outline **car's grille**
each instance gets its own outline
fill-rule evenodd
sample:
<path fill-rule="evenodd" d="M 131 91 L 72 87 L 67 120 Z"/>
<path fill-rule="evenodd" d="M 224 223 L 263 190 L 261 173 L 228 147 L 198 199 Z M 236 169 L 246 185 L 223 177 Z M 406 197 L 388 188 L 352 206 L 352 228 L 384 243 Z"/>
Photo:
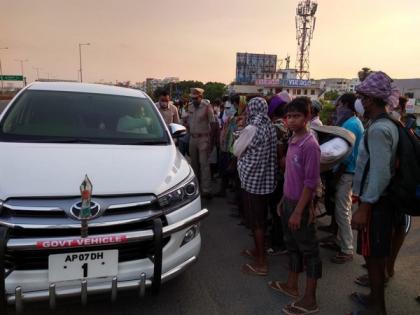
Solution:
<path fill-rule="evenodd" d="M 151 210 L 155 210 L 159 208 L 157 202 L 154 202 L 149 205 L 122 208 L 112 209 L 107 209 L 104 213 L 103 215 L 105 216 L 120 215 L 129 214 L 147 211 Z"/>
<path fill-rule="evenodd" d="M 25 210 L 13 210 L 6 207 L 3 207 L 2 212 L 2 216 L 5 217 L 18 217 L 35 218 L 40 216 L 40 214 L 35 211 Z M 56 210 L 58 211 L 50 211 L 47 213 L 42 213 L 43 218 L 44 217 L 53 218 L 66 218 L 66 216 L 65 212 L 61 210 Z"/>
<path fill-rule="evenodd" d="M 5 219 L 16 218 L 21 220 L 26 218 L 29 220 L 39 218 L 64 219 L 69 218 L 72 207 L 80 201 L 80 197 L 64 197 L 60 198 L 12 198 L 6 201 L 2 206 L 1 217 Z M 101 216 L 107 216 L 126 215 L 140 213 L 144 213 L 148 211 L 156 211 L 160 209 L 155 196 L 150 194 L 144 194 L 142 195 L 118 196 L 95 196 L 91 199 L 98 204 L 102 210 Z"/>
<path fill-rule="evenodd" d="M 40 239 L 52 240 L 62 237 L 81 237 L 81 222 L 69 216 L 73 205 L 80 200 L 80 197 L 67 197 L 65 198 L 19 198 L 9 199 L 4 203 L 0 218 L 3 223 L 8 225 L 8 239 Z M 149 230 L 153 229 L 153 220 L 159 218 L 162 222 L 163 226 L 167 226 L 167 221 L 156 203 L 156 197 L 150 194 L 146 195 L 115 196 L 98 196 L 93 198 L 105 211 L 98 217 L 89 221 L 88 234 L 90 236 L 122 234 L 137 231 Z M 139 242 L 92 246 L 87 247 L 34 250 L 24 250 L 20 251 L 7 249 L 5 255 L 6 269 L 17 270 L 42 269 L 48 268 L 48 256 L 52 254 L 115 249 L 119 249 L 119 261 L 123 262 L 133 260 L 142 259 L 152 255 L 154 251 L 153 240 Z M 163 246 L 167 244 L 170 238 L 163 239 Z"/>
<path fill-rule="evenodd" d="M 119 250 L 119 262 L 143 259 L 153 255 L 154 249 L 153 240 L 147 241 L 129 243 L 97 246 L 92 246 L 88 248 L 79 247 L 75 248 L 32 250 L 19 251 L 7 249 L 5 255 L 5 265 L 6 269 L 17 270 L 25 270 L 48 269 L 48 256 L 52 254 L 117 249 Z M 76 236 L 80 235 L 80 229 L 31 229 L 9 228 L 9 239 L 26 238 L 48 238 L 52 240 L 59 237 Z M 153 217 L 148 220 L 141 222 L 105 227 L 95 227 L 89 228 L 89 236 L 108 234 L 113 234 L 143 230 L 149 230 L 153 228 Z M 170 237 L 165 237 L 162 242 L 163 247 L 169 242 Z M 167 222 L 164 216 L 160 216 L 163 226 L 167 226 Z"/>
<path fill-rule="evenodd" d="M 132 223 L 108 226 L 90 227 L 89 226 L 88 230 L 89 235 L 114 234 L 141 230 L 152 229 L 153 218 L 159 218 L 162 220 L 163 226 L 166 226 L 167 224 L 166 218 L 159 213 L 155 215 L 148 218 L 148 220 Z M 59 237 L 74 236 L 81 235 L 81 231 L 80 228 L 50 229 L 31 229 L 13 228 L 9 228 L 9 238 L 50 238 Z"/>

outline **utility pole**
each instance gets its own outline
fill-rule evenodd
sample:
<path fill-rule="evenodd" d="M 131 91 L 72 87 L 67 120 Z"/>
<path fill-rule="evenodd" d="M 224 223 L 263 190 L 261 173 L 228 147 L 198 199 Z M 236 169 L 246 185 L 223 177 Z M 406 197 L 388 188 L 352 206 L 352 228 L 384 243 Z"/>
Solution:
<path fill-rule="evenodd" d="M 24 59 L 15 59 L 15 61 L 20 62 L 21 70 L 21 74 L 23 78 L 23 87 L 27 86 L 25 85 L 27 84 L 26 79 L 24 75 L 24 67 L 23 63 L 26 62 L 28 62 L 28 59 L 22 60 Z"/>
<path fill-rule="evenodd" d="M 81 48 L 83 45 L 88 46 L 91 44 L 89 43 L 79 43 L 79 62 L 80 78 L 80 82 L 83 82 L 82 65 L 82 55 Z"/>
<path fill-rule="evenodd" d="M 1 94 L 3 94 L 4 89 L 3 74 L 1 61 L 1 57 L 0 60 L 0 68 L 1 84 Z M 9 48 L 7 47 L 0 47 L 0 50 L 3 49 L 5 50 Z"/>

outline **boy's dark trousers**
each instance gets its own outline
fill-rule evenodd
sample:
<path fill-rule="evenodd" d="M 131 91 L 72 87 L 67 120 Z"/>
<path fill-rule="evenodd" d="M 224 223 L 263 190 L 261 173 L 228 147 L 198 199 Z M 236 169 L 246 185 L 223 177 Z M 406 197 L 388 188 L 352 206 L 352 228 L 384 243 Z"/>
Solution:
<path fill-rule="evenodd" d="M 283 203 L 281 217 L 283 227 L 284 239 L 286 247 L 289 253 L 290 263 L 290 271 L 296 273 L 301 273 L 304 269 L 304 264 L 306 267 L 307 278 L 319 279 L 322 275 L 322 263 L 320 257 L 318 239 L 317 241 L 315 224 L 313 223 L 308 224 L 309 216 L 309 208 L 306 208 L 303 213 L 300 228 L 297 230 L 293 231 L 289 228 L 288 224 L 290 217 L 296 208 L 297 202 L 284 198 Z"/>

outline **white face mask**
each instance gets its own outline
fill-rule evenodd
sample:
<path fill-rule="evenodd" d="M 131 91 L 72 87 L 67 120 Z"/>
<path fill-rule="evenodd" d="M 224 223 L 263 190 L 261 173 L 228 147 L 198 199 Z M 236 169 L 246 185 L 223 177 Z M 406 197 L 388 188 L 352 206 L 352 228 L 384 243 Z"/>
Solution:
<path fill-rule="evenodd" d="M 355 102 L 355 108 L 356 112 L 362 116 L 363 116 L 365 111 L 361 100 L 359 99 L 358 98 Z"/>
<path fill-rule="evenodd" d="M 229 102 L 225 102 L 225 111 L 227 115 L 232 116 L 236 113 L 236 111 L 233 105 Z"/>
<path fill-rule="evenodd" d="M 400 119 L 401 121 L 401 114 L 399 112 L 395 111 L 391 111 L 390 114 L 392 117 L 399 121 Z"/>

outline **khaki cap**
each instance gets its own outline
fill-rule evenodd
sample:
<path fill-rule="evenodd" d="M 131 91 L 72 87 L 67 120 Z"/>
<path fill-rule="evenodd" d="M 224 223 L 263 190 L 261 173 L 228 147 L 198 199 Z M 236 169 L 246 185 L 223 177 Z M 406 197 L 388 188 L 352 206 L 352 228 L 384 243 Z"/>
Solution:
<path fill-rule="evenodd" d="M 191 95 L 190 93 L 190 96 L 196 95 L 203 96 L 204 92 L 204 89 L 200 88 L 191 88 L 190 91 Z"/>

